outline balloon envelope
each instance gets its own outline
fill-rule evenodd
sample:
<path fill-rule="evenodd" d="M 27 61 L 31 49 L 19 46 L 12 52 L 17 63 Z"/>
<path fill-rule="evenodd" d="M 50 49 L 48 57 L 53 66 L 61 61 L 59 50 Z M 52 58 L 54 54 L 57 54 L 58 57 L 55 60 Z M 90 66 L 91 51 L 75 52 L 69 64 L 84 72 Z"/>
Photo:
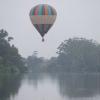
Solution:
<path fill-rule="evenodd" d="M 45 4 L 42 4 L 38 5 L 34 7 L 30 10 L 30 15 L 29 13 L 31 21 L 34 26 L 43 38 L 46 33 L 47 33 L 54 23 L 56 19 L 57 14 L 55 9 L 49 5 Z"/>

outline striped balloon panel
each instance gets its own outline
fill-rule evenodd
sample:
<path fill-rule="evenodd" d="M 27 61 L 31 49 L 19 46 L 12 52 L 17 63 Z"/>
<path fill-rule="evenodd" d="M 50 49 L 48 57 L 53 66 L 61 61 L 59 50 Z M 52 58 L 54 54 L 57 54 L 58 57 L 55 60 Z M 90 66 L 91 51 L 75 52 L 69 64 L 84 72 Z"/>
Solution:
<path fill-rule="evenodd" d="M 42 15 L 57 15 L 56 10 L 50 6 L 46 4 L 42 4 L 40 5 L 35 6 L 37 7 L 32 8 L 30 12 L 30 16 L 39 15 L 39 16 Z"/>
<path fill-rule="evenodd" d="M 36 15 L 38 16 L 30 16 L 31 20 L 33 24 L 53 24 L 54 23 L 56 19 L 56 15 L 51 15 L 53 16 L 44 15 L 40 16 Z"/>
<path fill-rule="evenodd" d="M 35 27 L 38 31 L 42 37 L 47 33 L 52 26 L 52 24 L 38 24 L 40 25 L 34 24 Z"/>

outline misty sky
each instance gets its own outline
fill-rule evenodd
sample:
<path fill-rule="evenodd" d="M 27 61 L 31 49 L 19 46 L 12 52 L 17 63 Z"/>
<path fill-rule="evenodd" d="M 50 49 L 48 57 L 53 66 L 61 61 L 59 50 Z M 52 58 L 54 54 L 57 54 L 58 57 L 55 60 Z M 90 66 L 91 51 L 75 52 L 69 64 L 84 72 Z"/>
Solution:
<path fill-rule="evenodd" d="M 19 50 L 20 54 L 24 57 L 26 57 L 33 54 L 33 51 L 38 51 L 40 57 L 41 56 L 46 57 L 48 58 L 52 56 L 55 56 L 56 52 L 56 49 L 63 40 L 73 37 L 83 37 L 96 40 L 99 42 L 100 42 L 100 0 L 0 0 L 0 29 L 4 29 L 8 32 L 10 36 L 14 37 L 14 39 L 12 42 Z M 39 34 L 36 30 L 31 23 L 29 16 L 30 9 L 34 6 L 41 3 L 46 4 L 46 3 L 51 5 L 52 6 L 57 10 L 57 15 L 58 13 L 57 19 L 54 25 L 45 37 L 45 42 L 43 43 L 41 42 L 41 38 Z"/>

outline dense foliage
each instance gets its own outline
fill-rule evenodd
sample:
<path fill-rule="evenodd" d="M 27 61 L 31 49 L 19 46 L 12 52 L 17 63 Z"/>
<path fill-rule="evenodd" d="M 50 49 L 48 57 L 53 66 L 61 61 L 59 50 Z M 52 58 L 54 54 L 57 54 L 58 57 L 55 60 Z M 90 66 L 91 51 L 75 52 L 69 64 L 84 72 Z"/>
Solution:
<path fill-rule="evenodd" d="M 37 55 L 33 55 L 29 57 L 28 58 L 27 60 L 28 64 L 28 68 L 32 70 L 30 71 L 36 71 L 34 72 L 41 70 L 41 69 L 46 71 L 49 72 L 65 72 L 69 73 L 67 72 L 74 73 L 96 73 L 100 72 L 100 44 L 92 40 L 90 40 L 83 38 L 73 38 L 66 40 L 60 44 L 60 45 L 57 50 L 58 56 L 56 57 L 52 57 L 51 59 L 47 60 L 45 60 L 42 58 L 37 57 Z"/>
<path fill-rule="evenodd" d="M 27 60 L 28 71 L 31 72 L 40 72 L 41 70 L 41 72 L 45 70 L 46 60 L 45 59 L 41 57 L 37 57 L 37 52 L 34 52 L 33 55 L 28 57 Z"/>
<path fill-rule="evenodd" d="M 25 70 L 23 60 L 22 62 L 22 58 L 18 52 L 18 50 L 14 45 L 10 45 L 10 41 L 14 38 L 8 36 L 8 34 L 5 30 L 1 29 L 3 30 L 0 30 L 0 72 L 4 72 L 8 73 L 11 72 L 12 73 L 17 72 L 21 72 Z"/>
<path fill-rule="evenodd" d="M 58 52 L 58 57 L 54 59 L 49 60 L 52 61 L 49 64 L 48 70 L 56 72 L 54 71 L 74 72 L 89 72 L 87 73 L 92 72 L 100 72 L 100 44 L 99 44 L 96 42 L 92 40 L 88 40 L 84 38 L 74 38 L 66 40 L 65 41 L 61 43 L 61 44 L 58 48 L 57 54 Z"/>

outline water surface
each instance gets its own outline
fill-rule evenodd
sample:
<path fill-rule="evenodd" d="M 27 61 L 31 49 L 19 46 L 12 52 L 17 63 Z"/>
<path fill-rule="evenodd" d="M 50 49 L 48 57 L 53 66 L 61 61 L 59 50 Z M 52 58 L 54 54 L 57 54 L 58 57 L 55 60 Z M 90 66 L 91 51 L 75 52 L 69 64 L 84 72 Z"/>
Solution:
<path fill-rule="evenodd" d="M 53 73 L 49 74 L 43 73 L 29 73 L 22 76 L 18 75 L 7 77 L 3 77 L 5 76 L 0 77 L 0 100 L 100 100 L 100 74 L 92 73 L 93 74 L 88 74 L 70 73 L 71 74 L 61 73 L 57 74 Z"/>

